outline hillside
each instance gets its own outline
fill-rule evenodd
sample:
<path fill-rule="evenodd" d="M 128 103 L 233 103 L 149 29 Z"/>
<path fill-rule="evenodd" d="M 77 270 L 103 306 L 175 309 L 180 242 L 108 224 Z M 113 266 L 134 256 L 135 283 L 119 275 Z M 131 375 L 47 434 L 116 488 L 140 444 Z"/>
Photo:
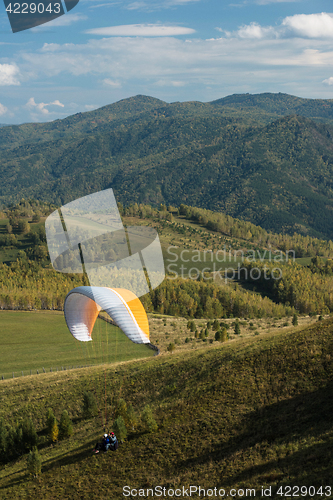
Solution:
<path fill-rule="evenodd" d="M 6 499 L 116 499 L 121 498 L 123 485 L 145 489 L 160 486 L 172 489 L 197 485 L 206 488 L 241 489 L 255 488 L 259 498 L 261 487 L 272 488 L 271 498 L 280 498 L 276 492 L 288 493 L 285 486 L 302 487 L 302 498 L 331 498 L 333 454 L 332 399 L 332 369 L 333 326 L 331 319 L 302 330 L 237 340 L 203 350 L 162 356 L 148 360 L 121 364 L 106 370 L 109 421 L 120 396 L 139 413 L 146 404 L 152 405 L 159 429 L 154 433 L 132 432 L 116 453 L 93 455 L 91 451 L 102 430 L 99 418 L 82 419 L 82 391 L 104 381 L 104 368 L 81 369 L 59 374 L 55 373 L 2 382 L 2 401 L 0 416 L 12 423 L 26 416 L 31 416 L 39 433 L 39 451 L 43 461 L 41 478 L 33 479 L 28 476 L 24 456 L 5 463 L 0 472 L 1 498 Z M 74 435 L 68 439 L 52 445 L 45 434 L 45 416 L 48 408 L 53 408 L 57 418 L 66 407 L 74 423 Z"/>
<path fill-rule="evenodd" d="M 220 99 L 214 101 L 210 104 L 231 108 L 235 108 L 243 112 L 250 111 L 265 112 L 269 116 L 280 117 L 290 115 L 298 115 L 314 119 L 317 121 L 327 121 L 332 123 L 333 117 L 333 99 L 307 99 L 281 93 L 264 93 L 262 94 L 236 94 Z"/>
<path fill-rule="evenodd" d="M 162 203 L 176 205 L 185 204 L 224 212 L 234 217 L 245 219 L 274 232 L 300 233 L 332 239 L 333 231 L 332 213 L 333 207 L 332 174 L 333 156 L 333 127 L 330 123 L 332 102 L 297 98 L 281 94 L 262 94 L 255 96 L 232 96 L 206 104 L 195 102 L 168 104 L 150 97 L 138 96 L 89 112 L 44 124 L 29 124 L 0 128 L 0 202 L 7 205 L 24 197 L 39 199 L 60 205 L 80 196 L 110 187 L 114 188 L 118 200 L 127 205 L 134 202 L 158 205 Z"/>

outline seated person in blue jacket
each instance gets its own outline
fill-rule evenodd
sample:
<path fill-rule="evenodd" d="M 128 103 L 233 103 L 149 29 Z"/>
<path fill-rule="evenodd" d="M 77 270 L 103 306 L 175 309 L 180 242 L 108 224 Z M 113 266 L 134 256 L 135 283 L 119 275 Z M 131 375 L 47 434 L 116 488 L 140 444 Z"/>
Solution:
<path fill-rule="evenodd" d="M 97 442 L 93 452 L 98 453 L 102 450 L 105 452 L 107 452 L 110 446 L 110 438 L 108 434 L 104 434 L 103 438 L 101 443 Z"/>

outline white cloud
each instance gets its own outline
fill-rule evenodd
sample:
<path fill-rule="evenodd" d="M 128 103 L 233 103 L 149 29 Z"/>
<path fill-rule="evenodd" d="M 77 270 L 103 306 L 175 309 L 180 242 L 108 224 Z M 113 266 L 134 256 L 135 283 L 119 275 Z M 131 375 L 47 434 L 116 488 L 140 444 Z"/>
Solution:
<path fill-rule="evenodd" d="M 64 16 L 62 16 L 48 22 L 47 25 L 43 25 L 32 28 L 32 31 L 46 31 L 53 27 L 58 26 L 69 26 L 77 22 L 88 19 L 88 17 L 87 16 L 80 13 L 68 13 Z"/>
<path fill-rule="evenodd" d="M 333 39 L 333 14 L 327 13 L 319 13 L 317 14 L 299 14 L 284 18 L 281 24 L 276 26 L 261 26 L 259 23 L 253 22 L 248 25 L 240 26 L 235 32 L 228 32 L 220 28 L 215 28 L 227 37 L 253 39 L 293 38 L 328 39 Z"/>
<path fill-rule="evenodd" d="M 110 86 L 114 88 L 121 88 L 122 86 L 120 82 L 116 81 L 107 78 L 103 80 L 103 82 L 105 85 Z"/>
<path fill-rule="evenodd" d="M 186 84 L 187 83 L 183 81 L 179 81 L 162 79 L 156 82 L 157 87 L 158 86 L 165 87 L 169 86 L 174 87 L 184 87 Z"/>
<path fill-rule="evenodd" d="M 8 110 L 7 107 L 6 107 L 2 104 L 0 102 L 0 116 L 4 115 Z"/>
<path fill-rule="evenodd" d="M 101 35 L 106 36 L 120 36 L 131 37 L 135 36 L 146 37 L 161 37 L 183 35 L 191 34 L 195 32 L 195 30 L 188 28 L 177 26 L 170 26 L 159 24 L 134 24 L 132 25 L 123 25 L 100 28 L 91 29 L 86 31 L 87 34 Z"/>
<path fill-rule="evenodd" d="M 244 38 L 261 39 L 271 35 L 276 36 L 276 33 L 273 27 L 263 27 L 261 26 L 257 23 L 254 22 L 249 25 L 244 25 L 239 28 L 237 33 L 240 38 Z"/>
<path fill-rule="evenodd" d="M 19 66 L 23 75 L 29 72 L 34 78 L 46 81 L 71 82 L 81 88 L 82 106 L 91 100 L 84 87 L 91 84 L 91 78 L 95 79 L 95 88 L 99 90 L 100 102 L 105 104 L 111 95 L 121 98 L 138 93 L 156 95 L 165 100 L 174 100 L 198 98 L 203 100 L 237 92 L 272 91 L 292 93 L 310 97 L 310 88 L 313 96 L 324 95 L 331 97 L 332 87 L 328 82 L 322 83 L 332 73 L 333 59 L 332 39 L 300 37 L 280 22 L 277 27 L 263 26 L 253 23 L 232 33 L 223 33 L 220 37 L 204 40 L 193 37 L 186 39 L 175 37 L 92 37 L 84 43 L 45 44 L 39 52 L 20 52 Z M 40 116 L 51 117 L 51 106 L 40 103 L 40 110 L 36 105 L 32 108 Z M 65 110 L 69 110 L 67 103 Z"/>
<path fill-rule="evenodd" d="M 46 108 L 49 106 L 56 106 L 64 108 L 64 104 L 63 104 L 58 100 L 52 101 L 54 102 L 47 103 L 39 102 L 41 103 L 36 103 L 34 98 L 32 97 L 31 97 L 26 104 L 26 107 L 31 111 L 33 110 L 45 115 L 49 114 L 49 110 Z"/>
<path fill-rule="evenodd" d="M 323 83 L 330 86 L 333 85 L 333 77 L 330 77 L 330 78 L 323 80 L 322 84 Z"/>
<path fill-rule="evenodd" d="M 146 2 L 138 1 L 134 1 L 136 2 L 133 2 L 126 7 L 128 11 L 129 10 L 137 10 L 146 9 L 148 6 Z"/>
<path fill-rule="evenodd" d="M 0 64 L 0 86 L 3 86 L 20 85 L 20 82 L 18 78 L 20 75 L 20 71 L 16 64 Z"/>
<path fill-rule="evenodd" d="M 87 111 L 91 111 L 98 108 L 100 106 L 96 105 L 89 105 L 87 104 L 84 106 Z"/>
<path fill-rule="evenodd" d="M 333 14 L 323 12 L 318 14 L 308 14 L 310 15 L 300 14 L 286 17 L 281 24 L 288 28 L 294 36 L 310 38 L 333 38 Z"/>

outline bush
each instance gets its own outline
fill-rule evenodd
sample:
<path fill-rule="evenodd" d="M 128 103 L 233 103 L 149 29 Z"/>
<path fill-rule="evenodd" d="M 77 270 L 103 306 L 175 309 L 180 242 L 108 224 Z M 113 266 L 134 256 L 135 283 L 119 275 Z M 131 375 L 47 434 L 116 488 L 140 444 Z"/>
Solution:
<path fill-rule="evenodd" d="M 296 313 L 294 313 L 292 321 L 293 326 L 297 326 L 298 324 L 298 318 Z"/>
<path fill-rule="evenodd" d="M 212 325 L 212 329 L 215 331 L 217 331 L 218 330 L 220 325 L 219 324 L 218 320 L 216 319 L 215 319 Z"/>
<path fill-rule="evenodd" d="M 215 339 L 216 341 L 220 341 L 221 339 L 221 331 L 219 330 L 217 331 L 216 331 L 215 335 Z"/>
<path fill-rule="evenodd" d="M 323 316 L 321 314 L 320 316 L 319 314 L 318 321 L 322 321 L 323 320 Z"/>
<path fill-rule="evenodd" d="M 56 442 L 58 440 L 59 434 L 59 429 L 58 427 L 56 418 L 54 418 L 54 419 L 49 437 L 51 438 L 52 442 Z"/>
<path fill-rule="evenodd" d="M 237 335 L 239 335 L 241 333 L 240 328 L 239 322 L 237 320 L 235 323 L 234 329 L 234 333 Z"/>
<path fill-rule="evenodd" d="M 158 427 L 151 408 L 149 405 L 146 405 L 143 410 L 142 414 L 141 415 L 141 419 L 144 429 L 148 432 L 154 432 L 156 431 Z"/>
<path fill-rule="evenodd" d="M 96 415 L 98 411 L 96 401 L 94 396 L 91 392 L 87 391 L 84 391 L 83 398 L 83 405 L 82 409 L 83 417 L 86 418 L 92 417 Z"/>
<path fill-rule="evenodd" d="M 29 473 L 35 477 L 37 477 L 41 472 L 41 468 L 42 462 L 41 457 L 38 452 L 37 447 L 34 447 L 32 451 L 31 450 L 27 458 L 27 468 Z"/>
<path fill-rule="evenodd" d="M 168 351 L 172 353 L 175 349 L 175 345 L 174 343 L 170 343 L 167 348 L 167 352 Z"/>
<path fill-rule="evenodd" d="M 122 442 L 126 439 L 127 435 L 127 431 L 126 427 L 125 422 L 122 416 L 119 416 L 115 421 L 113 425 L 113 430 L 117 438 L 120 442 Z"/>
<path fill-rule="evenodd" d="M 70 437 L 73 433 L 73 426 L 67 411 L 65 409 L 62 413 L 60 420 L 59 427 L 59 437 L 60 439 L 64 439 Z"/>

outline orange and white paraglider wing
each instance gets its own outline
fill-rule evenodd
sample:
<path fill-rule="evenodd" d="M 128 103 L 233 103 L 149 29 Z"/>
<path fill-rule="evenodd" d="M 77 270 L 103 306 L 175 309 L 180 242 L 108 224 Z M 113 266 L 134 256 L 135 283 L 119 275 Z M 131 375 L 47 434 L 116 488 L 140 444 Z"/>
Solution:
<path fill-rule="evenodd" d="M 150 343 L 148 318 L 142 304 L 136 295 L 129 290 L 112 288 L 82 286 L 74 289 L 69 292 L 65 300 L 64 309 L 66 323 L 72 335 L 79 341 L 92 341 L 91 337 L 94 325 L 100 310 L 104 310 L 125 334 L 130 340 L 136 343 Z"/>

